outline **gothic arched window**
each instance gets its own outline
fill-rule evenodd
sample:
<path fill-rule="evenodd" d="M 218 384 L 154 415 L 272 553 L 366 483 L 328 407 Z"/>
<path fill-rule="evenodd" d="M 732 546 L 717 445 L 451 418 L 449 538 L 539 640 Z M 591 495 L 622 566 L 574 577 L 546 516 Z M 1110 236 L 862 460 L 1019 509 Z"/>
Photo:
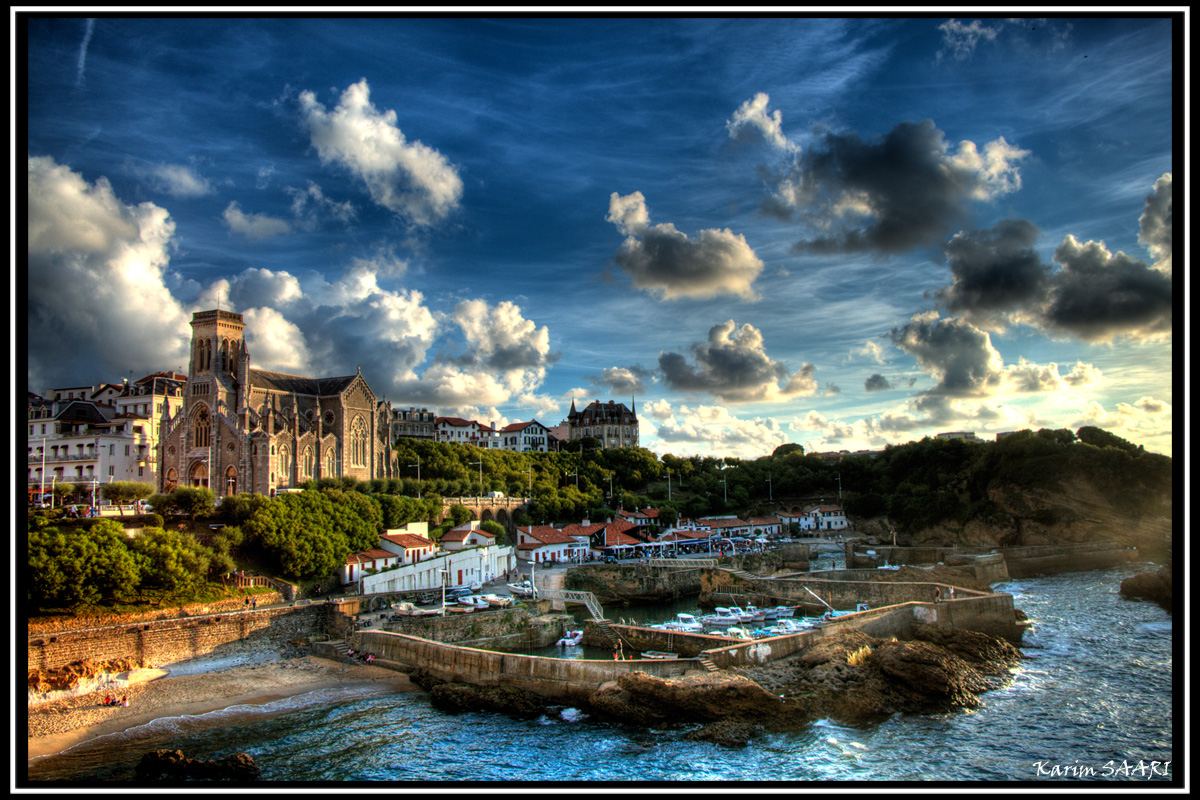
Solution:
<path fill-rule="evenodd" d="M 279 447 L 279 460 L 278 465 L 280 476 L 280 483 L 287 484 L 291 483 L 292 468 L 291 453 L 290 448 L 286 445 Z"/>
<path fill-rule="evenodd" d="M 306 446 L 303 452 L 302 463 L 303 476 L 310 479 L 313 475 L 313 465 L 314 467 L 313 451 L 310 446 Z"/>
<path fill-rule="evenodd" d="M 211 427 L 209 411 L 206 406 L 201 406 L 194 417 L 194 441 L 193 443 L 195 447 L 209 447 L 211 440 L 210 435 Z"/>
<path fill-rule="evenodd" d="M 358 467 L 368 466 L 367 457 L 367 426 L 361 415 L 354 417 L 351 426 L 350 438 L 351 448 L 351 465 Z"/>
<path fill-rule="evenodd" d="M 336 465 L 336 459 L 334 449 L 330 448 L 327 452 L 326 458 L 325 477 L 333 477 L 337 476 Z"/>

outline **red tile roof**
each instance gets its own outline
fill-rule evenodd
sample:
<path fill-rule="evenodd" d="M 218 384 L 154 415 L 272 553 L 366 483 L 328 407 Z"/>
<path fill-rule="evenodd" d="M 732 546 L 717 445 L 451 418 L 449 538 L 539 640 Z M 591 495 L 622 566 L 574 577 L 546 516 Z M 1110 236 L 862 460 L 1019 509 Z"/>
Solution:
<path fill-rule="evenodd" d="M 570 543 L 576 543 L 575 538 L 564 530 L 560 530 L 551 526 L 530 526 L 523 528 L 518 528 L 518 531 L 527 535 L 545 544 Z"/>
<path fill-rule="evenodd" d="M 431 547 L 434 543 L 429 539 L 423 536 L 416 534 L 400 533 L 402 534 L 383 534 L 381 538 L 394 543 L 408 549 L 413 549 L 425 547 Z"/>

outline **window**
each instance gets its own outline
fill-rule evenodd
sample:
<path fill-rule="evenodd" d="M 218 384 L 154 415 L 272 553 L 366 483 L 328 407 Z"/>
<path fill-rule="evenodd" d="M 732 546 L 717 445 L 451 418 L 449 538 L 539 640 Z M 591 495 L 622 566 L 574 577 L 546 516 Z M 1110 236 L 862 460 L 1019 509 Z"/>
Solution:
<path fill-rule="evenodd" d="M 352 420 L 350 437 L 351 447 L 351 465 L 358 467 L 367 466 L 367 425 L 360 414 Z"/>
<path fill-rule="evenodd" d="M 208 410 L 205 406 L 201 406 L 195 416 L 194 425 L 194 440 L 193 445 L 196 447 L 206 447 L 210 446 L 210 419 Z"/>
<path fill-rule="evenodd" d="M 128 444 L 124 446 L 124 454 L 127 458 L 130 454 L 130 444 L 129 446 Z"/>
<path fill-rule="evenodd" d="M 311 447 L 306 447 L 303 453 L 302 464 L 303 472 L 304 476 L 309 477 L 313 476 L 313 468 L 314 464 L 313 455 L 313 451 Z"/>
<path fill-rule="evenodd" d="M 108 468 L 108 474 L 110 477 L 114 475 L 115 466 L 111 465 Z"/>

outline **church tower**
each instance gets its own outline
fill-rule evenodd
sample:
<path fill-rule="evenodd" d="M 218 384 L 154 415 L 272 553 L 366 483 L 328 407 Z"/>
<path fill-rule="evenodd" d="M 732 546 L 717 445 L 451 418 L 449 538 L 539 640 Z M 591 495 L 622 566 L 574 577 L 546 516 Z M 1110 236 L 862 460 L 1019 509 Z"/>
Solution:
<path fill-rule="evenodd" d="M 245 373 L 244 322 L 241 314 L 220 309 L 194 313 L 191 323 L 192 337 L 185 405 L 187 431 L 185 435 L 185 461 L 182 465 L 187 485 L 211 487 L 219 496 L 226 493 L 226 469 L 232 479 L 237 468 L 223 462 L 221 445 L 227 443 L 237 425 L 236 420 Z M 222 418 L 228 421 L 226 425 L 218 424 Z"/>

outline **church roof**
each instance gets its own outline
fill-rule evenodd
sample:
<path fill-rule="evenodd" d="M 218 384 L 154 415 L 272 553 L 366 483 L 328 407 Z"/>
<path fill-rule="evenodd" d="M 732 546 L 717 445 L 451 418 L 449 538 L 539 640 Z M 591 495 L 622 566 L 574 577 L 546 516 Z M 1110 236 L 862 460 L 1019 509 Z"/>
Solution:
<path fill-rule="evenodd" d="M 344 391 L 359 376 L 355 375 L 340 377 L 312 378 L 250 368 L 249 373 L 250 386 L 256 388 L 279 392 L 323 397 L 337 395 Z"/>

